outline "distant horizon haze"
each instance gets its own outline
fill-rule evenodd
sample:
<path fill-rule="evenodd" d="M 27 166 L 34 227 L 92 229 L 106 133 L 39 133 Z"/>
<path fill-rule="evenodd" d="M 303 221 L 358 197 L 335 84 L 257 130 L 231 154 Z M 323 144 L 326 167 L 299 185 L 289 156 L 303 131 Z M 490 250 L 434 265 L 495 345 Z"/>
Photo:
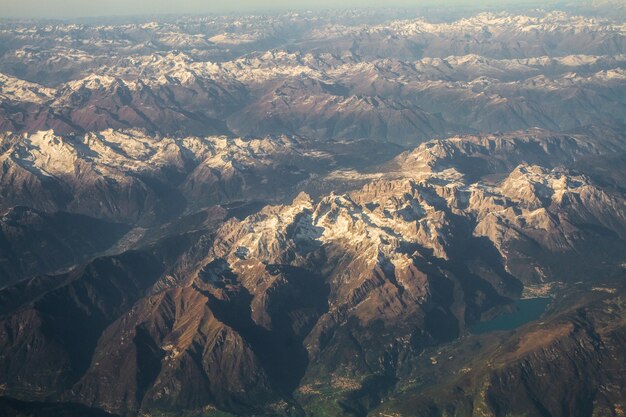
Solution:
<path fill-rule="evenodd" d="M 166 0 L 110 0 L 95 2 L 80 0 L 0 0 L 0 18 L 52 18 L 57 19 L 114 16 L 148 15 L 169 14 L 191 14 L 293 10 L 300 10 L 309 9 L 314 10 L 334 8 L 338 9 L 363 7 L 368 8 L 402 7 L 413 8 L 438 6 L 447 7 L 495 7 L 507 5 L 520 5 L 547 4 L 536 0 L 444 0 L 434 1 L 394 0 L 385 2 L 369 0 L 345 0 L 341 2 L 326 0 L 313 1 L 309 0 L 270 0 L 266 1 L 244 0 L 235 0 L 227 2 L 192 0 L 181 0 L 174 2 Z"/>

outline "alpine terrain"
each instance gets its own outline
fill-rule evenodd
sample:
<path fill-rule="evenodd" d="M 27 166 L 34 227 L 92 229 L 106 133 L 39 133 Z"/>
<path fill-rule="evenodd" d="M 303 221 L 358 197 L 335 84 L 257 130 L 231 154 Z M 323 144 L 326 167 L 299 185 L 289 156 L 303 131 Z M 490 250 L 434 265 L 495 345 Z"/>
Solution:
<path fill-rule="evenodd" d="M 0 18 L 0 417 L 64 417 L 83 416 L 155 417 L 248 416 L 323 417 L 407 416 L 432 417 L 622 417 L 626 415 L 626 6 L 620 0 L 492 6 L 436 6 L 215 14 L 141 16 L 60 20 Z"/>

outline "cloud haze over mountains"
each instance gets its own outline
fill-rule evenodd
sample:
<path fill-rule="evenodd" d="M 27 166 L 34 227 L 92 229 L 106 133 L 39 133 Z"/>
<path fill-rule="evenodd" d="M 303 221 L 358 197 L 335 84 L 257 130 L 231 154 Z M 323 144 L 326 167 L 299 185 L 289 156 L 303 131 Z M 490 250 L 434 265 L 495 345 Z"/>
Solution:
<path fill-rule="evenodd" d="M 57 18 L 103 16 L 126 15 L 170 14 L 185 13 L 217 13 L 235 11 L 242 12 L 253 11 L 291 9 L 295 10 L 306 9 L 366 7 L 408 7 L 412 8 L 426 6 L 480 6 L 484 5 L 499 6 L 513 2 L 513 0 L 495 2 L 488 0 L 452 0 L 436 1 L 395 0 L 383 2 L 370 0 L 347 0 L 340 2 L 328 0 L 267 0 L 263 1 L 255 0 L 235 0 L 226 2 L 213 0 L 183 0 L 174 2 L 165 0 L 110 0 L 98 2 L 94 1 L 72 0 L 25 0 L 21 1 L 3 0 L 0 3 L 2 10 L 0 17 L 30 17 Z M 525 0 L 520 3 L 532 4 L 534 0 Z"/>

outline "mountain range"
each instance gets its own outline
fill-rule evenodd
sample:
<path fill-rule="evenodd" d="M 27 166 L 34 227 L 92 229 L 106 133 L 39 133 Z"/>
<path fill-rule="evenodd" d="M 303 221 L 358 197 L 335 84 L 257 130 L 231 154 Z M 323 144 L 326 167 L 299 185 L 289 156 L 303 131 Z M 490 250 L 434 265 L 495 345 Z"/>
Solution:
<path fill-rule="evenodd" d="M 468 12 L 446 20 L 436 9 L 424 17 L 397 11 L 296 12 L 268 15 L 166 17 L 116 22 L 0 21 L 0 416 L 466 416 L 619 417 L 626 411 L 626 303 L 626 23 L 604 3 L 585 9 Z M 497 323 L 522 315 L 522 322 L 498 328 Z"/>

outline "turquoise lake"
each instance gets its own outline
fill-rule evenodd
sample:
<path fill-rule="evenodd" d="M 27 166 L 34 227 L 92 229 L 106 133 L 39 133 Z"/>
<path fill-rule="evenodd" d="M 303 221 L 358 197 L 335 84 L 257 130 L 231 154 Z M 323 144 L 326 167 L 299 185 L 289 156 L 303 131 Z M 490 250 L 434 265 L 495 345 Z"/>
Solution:
<path fill-rule="evenodd" d="M 521 299 L 514 302 L 517 309 L 515 312 L 504 314 L 491 320 L 477 323 L 470 327 L 471 334 L 479 334 L 494 331 L 512 330 L 529 322 L 539 319 L 542 314 L 553 299 L 549 298 L 530 298 L 528 299 Z"/>

